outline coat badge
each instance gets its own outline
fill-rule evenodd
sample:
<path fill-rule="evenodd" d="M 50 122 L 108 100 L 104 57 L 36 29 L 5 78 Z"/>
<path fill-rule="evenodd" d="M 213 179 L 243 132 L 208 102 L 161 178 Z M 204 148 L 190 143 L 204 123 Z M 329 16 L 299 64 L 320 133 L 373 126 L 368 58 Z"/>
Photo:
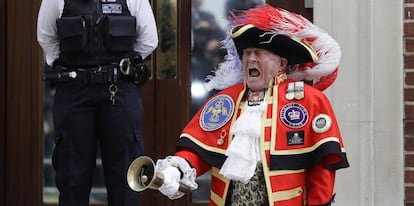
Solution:
<path fill-rule="evenodd" d="M 200 122 L 199 122 L 202 129 L 206 131 L 213 131 L 218 129 L 225 125 L 231 118 L 233 114 L 234 110 L 234 103 L 230 96 L 226 95 L 219 95 L 215 97 L 214 97 L 207 102 L 204 107 L 201 113 L 200 118 Z"/>
<path fill-rule="evenodd" d="M 329 116 L 325 114 L 318 114 L 312 121 L 312 127 L 314 131 L 314 132 L 319 133 L 323 133 L 327 131 L 331 128 L 332 124 L 332 120 L 331 120 L 330 116 Z"/>
<path fill-rule="evenodd" d="M 105 14 L 121 14 L 122 12 L 122 4 L 112 3 L 108 3 L 110 4 L 102 4 L 102 13 Z M 108 0 L 107 2 L 111 2 L 112 1 Z"/>
<path fill-rule="evenodd" d="M 291 103 L 287 104 L 282 108 L 280 113 L 280 117 L 283 123 L 287 126 L 291 128 L 299 128 L 303 126 L 307 123 L 308 119 L 308 112 L 304 106 L 300 104 L 296 103 Z"/>
<path fill-rule="evenodd" d="M 287 142 L 288 146 L 299 145 L 304 145 L 304 131 L 302 130 L 300 131 L 295 131 L 287 132 Z"/>

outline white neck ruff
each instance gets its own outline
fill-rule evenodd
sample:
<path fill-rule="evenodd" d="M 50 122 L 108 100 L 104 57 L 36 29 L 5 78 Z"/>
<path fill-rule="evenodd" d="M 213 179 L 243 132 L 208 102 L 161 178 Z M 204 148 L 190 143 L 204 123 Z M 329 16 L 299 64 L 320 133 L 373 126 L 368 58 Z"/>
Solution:
<path fill-rule="evenodd" d="M 230 133 L 234 135 L 234 138 L 230 144 L 226 152 L 227 158 L 220 171 L 220 174 L 232 180 L 239 181 L 246 184 L 254 174 L 257 162 L 261 161 L 260 154 L 260 147 L 259 143 L 262 127 L 262 116 L 267 106 L 264 99 L 259 105 L 249 107 L 246 100 L 245 109 L 232 126 Z"/>

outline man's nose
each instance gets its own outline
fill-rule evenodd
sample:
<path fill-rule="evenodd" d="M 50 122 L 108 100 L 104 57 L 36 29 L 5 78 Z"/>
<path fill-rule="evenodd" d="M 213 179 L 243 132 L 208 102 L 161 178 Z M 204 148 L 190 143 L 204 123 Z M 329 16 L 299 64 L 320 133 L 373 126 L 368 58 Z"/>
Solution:
<path fill-rule="evenodd" d="M 252 52 L 247 55 L 247 60 L 250 62 L 257 62 L 257 56 Z"/>

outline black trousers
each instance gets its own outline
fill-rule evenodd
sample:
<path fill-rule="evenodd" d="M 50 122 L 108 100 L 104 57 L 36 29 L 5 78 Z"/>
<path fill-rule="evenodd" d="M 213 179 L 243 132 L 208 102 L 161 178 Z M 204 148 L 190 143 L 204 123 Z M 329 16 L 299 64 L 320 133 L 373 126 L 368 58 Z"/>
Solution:
<path fill-rule="evenodd" d="M 96 166 L 96 156 L 98 144 L 101 152 L 105 183 L 108 196 L 108 205 L 113 206 L 122 206 L 139 205 L 139 194 L 128 187 L 126 175 L 130 163 L 144 152 L 141 127 L 143 110 L 139 88 L 130 81 L 120 81 L 116 83 L 117 89 L 115 96 L 115 105 L 110 100 L 109 83 L 101 84 L 86 84 L 79 81 L 57 83 L 54 106 L 54 120 L 56 143 L 52 160 L 56 175 L 56 185 L 59 191 L 59 206 L 79 206 L 88 205 L 94 171 Z"/>

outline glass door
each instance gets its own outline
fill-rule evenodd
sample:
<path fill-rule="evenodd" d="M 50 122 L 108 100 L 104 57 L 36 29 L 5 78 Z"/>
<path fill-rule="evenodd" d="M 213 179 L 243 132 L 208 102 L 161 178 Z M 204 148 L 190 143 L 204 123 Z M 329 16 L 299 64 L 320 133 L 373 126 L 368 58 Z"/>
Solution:
<path fill-rule="evenodd" d="M 224 39 L 226 35 L 226 28 L 229 23 L 229 11 L 240 12 L 247 9 L 252 8 L 265 3 L 265 0 L 191 0 L 191 69 L 190 73 L 191 83 L 191 117 L 200 109 L 206 100 L 218 91 L 207 91 L 203 85 L 207 76 L 214 74 L 213 72 L 219 63 L 223 61 L 227 51 L 220 46 L 220 41 Z M 197 178 L 197 181 L 199 185 L 199 189 L 192 192 L 192 202 L 208 202 L 210 193 L 211 172 L 209 172 Z"/>

